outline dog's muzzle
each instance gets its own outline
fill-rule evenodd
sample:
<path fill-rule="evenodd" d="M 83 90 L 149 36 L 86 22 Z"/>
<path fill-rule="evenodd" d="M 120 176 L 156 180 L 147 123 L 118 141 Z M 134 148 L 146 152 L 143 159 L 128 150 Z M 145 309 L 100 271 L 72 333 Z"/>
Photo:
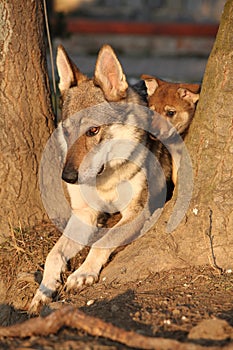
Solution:
<path fill-rule="evenodd" d="M 79 173 L 78 171 L 74 169 L 70 169 L 65 167 L 63 170 L 62 174 L 62 178 L 65 182 L 73 184 L 78 183 L 79 177 Z M 83 177 L 81 175 L 80 177 L 80 182 L 83 183 L 88 182 L 88 180 L 92 179 L 92 180 L 96 178 L 96 174 L 93 178 L 93 176 L 87 179 L 84 176 L 85 180 L 81 178 Z M 101 175 L 104 171 L 105 170 L 105 166 L 103 164 L 102 166 L 97 174 L 97 175 Z"/>

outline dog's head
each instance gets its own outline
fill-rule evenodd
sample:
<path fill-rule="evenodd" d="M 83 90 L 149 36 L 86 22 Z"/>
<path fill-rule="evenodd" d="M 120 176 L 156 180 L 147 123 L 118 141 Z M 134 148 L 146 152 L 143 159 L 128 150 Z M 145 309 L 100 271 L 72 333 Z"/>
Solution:
<path fill-rule="evenodd" d="M 103 143 L 110 139 L 118 140 L 127 138 L 132 140 L 142 137 L 146 137 L 144 133 L 134 126 L 125 126 L 124 121 L 125 115 L 122 115 L 122 110 L 126 111 L 125 105 L 140 104 L 145 105 L 135 91 L 129 87 L 121 65 L 116 56 L 112 48 L 105 44 L 100 51 L 97 60 L 93 79 L 90 79 L 79 70 L 69 57 L 62 46 L 58 46 L 57 61 L 57 65 L 59 77 L 59 88 L 61 93 L 62 109 L 62 118 L 63 132 L 68 146 L 68 150 L 62 176 L 63 180 L 70 183 L 77 183 L 81 164 L 83 165 L 82 171 L 84 178 L 92 178 L 103 172 L 105 163 L 110 162 L 112 165 L 123 160 L 108 161 L 110 154 L 114 156 L 114 151 L 121 146 L 115 142 L 110 143 L 105 147 Z M 125 158 L 131 154 L 130 147 L 124 150 Z M 129 111 L 127 113 L 127 120 L 136 116 Z M 114 107 L 119 104 L 120 107 Z M 78 113 L 79 118 L 76 118 Z"/>
<path fill-rule="evenodd" d="M 141 77 L 144 81 L 146 85 L 147 89 L 148 100 L 149 108 L 155 111 L 162 116 L 176 128 L 179 134 L 181 134 L 185 132 L 189 126 L 195 113 L 196 105 L 199 99 L 200 84 L 172 83 L 163 81 L 155 77 L 147 75 L 142 75 Z M 165 125 L 158 125 L 158 123 L 163 124 L 162 120 L 156 114 L 152 122 L 152 129 L 158 128 L 162 130 Z"/>

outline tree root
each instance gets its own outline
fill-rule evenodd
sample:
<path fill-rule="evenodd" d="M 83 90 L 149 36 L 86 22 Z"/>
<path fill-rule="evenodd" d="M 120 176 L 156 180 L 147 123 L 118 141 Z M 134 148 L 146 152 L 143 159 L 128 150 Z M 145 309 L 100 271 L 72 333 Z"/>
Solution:
<path fill-rule="evenodd" d="M 144 349 L 155 349 L 166 350 L 170 349 L 177 350 L 203 350 L 207 348 L 200 345 L 189 343 L 182 343 L 176 340 L 161 338 L 154 338 L 141 335 L 133 331 L 126 331 L 102 320 L 96 317 L 90 316 L 70 306 L 67 306 L 55 311 L 46 317 L 32 318 L 22 323 L 6 327 L 0 327 L 0 338 L 7 337 L 13 337 L 24 338 L 34 336 L 45 336 L 57 333 L 62 327 L 69 327 L 73 329 L 80 329 L 93 336 L 103 337 L 123 344 L 133 348 Z M 208 350 L 218 349 L 216 347 L 208 347 Z"/>

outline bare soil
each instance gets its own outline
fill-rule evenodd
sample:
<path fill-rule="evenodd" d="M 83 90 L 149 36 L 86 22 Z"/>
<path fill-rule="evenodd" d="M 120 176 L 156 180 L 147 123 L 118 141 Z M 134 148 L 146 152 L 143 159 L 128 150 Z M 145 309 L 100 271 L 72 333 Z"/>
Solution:
<path fill-rule="evenodd" d="M 209 346 L 233 348 L 233 275 L 230 271 L 224 274 L 210 266 L 201 266 L 165 271 L 150 275 L 146 278 L 135 283 L 126 283 L 122 284 L 116 281 L 109 283 L 104 274 L 104 268 L 97 284 L 69 294 L 61 290 L 57 299 L 48 306 L 42 309 L 41 315 L 45 316 L 53 310 L 68 304 L 73 305 L 89 315 L 95 316 L 101 319 L 126 330 L 131 330 L 147 336 L 175 339 L 184 342 Z M 1 246 L 0 257 L 0 325 L 5 327 L 28 319 L 27 309 L 43 273 L 43 265 L 48 252 L 56 241 L 60 234 L 51 224 L 42 224 L 24 232 L 20 228 L 11 232 L 11 237 Z M 80 331 L 64 328 L 54 335 L 43 337 L 33 337 L 24 339 L 16 338 L 0 338 L 0 349 L 96 349 L 129 349 L 125 345 L 102 338 L 93 337 L 80 330 Z M 85 258 L 88 249 L 86 249 L 71 261 L 67 272 L 64 276 L 64 280 Z"/>

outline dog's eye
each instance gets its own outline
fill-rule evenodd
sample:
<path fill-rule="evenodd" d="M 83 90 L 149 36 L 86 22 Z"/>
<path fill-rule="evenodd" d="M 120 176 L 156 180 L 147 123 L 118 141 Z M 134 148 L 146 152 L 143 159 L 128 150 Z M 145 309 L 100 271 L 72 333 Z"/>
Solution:
<path fill-rule="evenodd" d="M 86 132 L 86 136 L 91 137 L 92 137 L 98 134 L 98 133 L 100 129 L 100 127 L 92 127 Z"/>
<path fill-rule="evenodd" d="M 174 110 L 167 110 L 166 112 L 166 116 L 171 117 L 173 117 L 176 113 L 176 111 Z"/>
<path fill-rule="evenodd" d="M 68 130 L 66 129 L 68 128 L 63 127 L 63 133 L 66 138 L 68 138 L 70 134 Z"/>

